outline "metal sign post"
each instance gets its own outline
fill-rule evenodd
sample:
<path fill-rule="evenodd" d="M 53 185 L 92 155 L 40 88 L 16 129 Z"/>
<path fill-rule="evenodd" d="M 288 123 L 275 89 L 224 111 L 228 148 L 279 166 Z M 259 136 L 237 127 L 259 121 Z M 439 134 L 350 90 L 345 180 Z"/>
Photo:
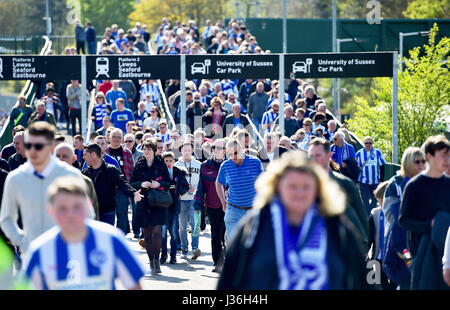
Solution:
<path fill-rule="evenodd" d="M 88 108 L 86 92 L 87 94 L 87 83 L 86 62 L 86 56 L 82 54 L 81 59 L 81 86 L 82 90 L 81 109 L 81 122 L 82 126 L 81 131 L 83 138 L 84 136 L 84 141 L 88 142 L 87 123 L 87 110 Z M 72 129 L 75 130 L 75 128 Z"/>
<path fill-rule="evenodd" d="M 186 57 L 183 53 L 183 55 L 181 55 L 180 64 L 180 92 L 181 90 L 180 99 L 181 114 L 180 121 L 180 127 L 181 133 L 183 136 L 187 134 L 186 113 L 186 61 Z"/>
<path fill-rule="evenodd" d="M 392 133 L 392 142 L 393 146 L 392 151 L 392 162 L 397 165 L 398 161 L 398 53 L 394 51 L 393 58 L 393 73 L 392 96 L 392 128 L 393 132 Z"/>
<path fill-rule="evenodd" d="M 284 135 L 285 129 L 284 123 L 285 117 L 284 113 L 285 93 L 284 66 L 284 54 L 280 54 L 279 57 L 279 90 L 278 94 L 279 106 L 279 130 L 282 135 Z"/>

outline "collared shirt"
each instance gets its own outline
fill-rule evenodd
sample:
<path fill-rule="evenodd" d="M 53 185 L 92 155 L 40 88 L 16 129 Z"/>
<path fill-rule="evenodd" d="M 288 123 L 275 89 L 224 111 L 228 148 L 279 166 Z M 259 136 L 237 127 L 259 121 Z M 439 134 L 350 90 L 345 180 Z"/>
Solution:
<path fill-rule="evenodd" d="M 37 176 L 42 179 L 47 177 L 50 175 L 54 168 L 56 164 L 56 160 L 59 160 L 53 155 L 52 155 L 49 162 L 42 172 L 41 173 L 37 173 L 34 167 L 31 163 L 32 162 L 28 161 L 24 164 L 26 168 L 27 169 L 33 174 Z"/>
<path fill-rule="evenodd" d="M 261 124 L 267 125 L 268 124 L 274 122 L 274 120 L 278 117 L 279 113 L 280 112 L 274 113 L 272 109 L 263 114 Z M 270 127 L 268 128 L 267 128 L 265 132 L 271 132 L 272 128 Z"/>
<path fill-rule="evenodd" d="M 256 157 L 245 155 L 244 160 L 240 166 L 238 166 L 230 159 L 226 160 L 220 167 L 217 179 L 219 183 L 225 186 L 229 185 L 227 200 L 227 202 L 231 203 L 240 207 L 252 207 L 254 198 L 256 195 L 255 182 L 258 177 L 264 170 L 261 161 Z"/>
<path fill-rule="evenodd" d="M 367 152 L 364 148 L 358 151 L 356 154 L 358 165 L 361 169 L 364 164 L 367 160 L 367 162 L 364 167 L 360 172 L 358 179 L 360 183 L 373 185 L 378 184 L 381 177 L 380 172 L 380 166 L 386 164 L 386 160 L 380 150 L 372 147 L 371 151 Z"/>

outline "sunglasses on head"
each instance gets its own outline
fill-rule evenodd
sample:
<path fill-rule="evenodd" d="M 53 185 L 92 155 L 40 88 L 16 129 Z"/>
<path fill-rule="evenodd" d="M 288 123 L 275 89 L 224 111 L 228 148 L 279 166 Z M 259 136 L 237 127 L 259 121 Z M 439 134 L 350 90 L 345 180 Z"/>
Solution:
<path fill-rule="evenodd" d="M 417 164 L 421 164 L 419 163 L 425 164 L 426 162 L 426 160 L 422 159 L 418 160 L 415 160 L 414 163 Z"/>
<path fill-rule="evenodd" d="M 33 147 L 38 151 L 42 150 L 45 146 L 50 145 L 48 142 L 47 144 L 41 143 L 34 143 L 36 144 L 28 143 L 24 143 L 24 146 L 26 150 L 29 150 L 33 148 Z"/>

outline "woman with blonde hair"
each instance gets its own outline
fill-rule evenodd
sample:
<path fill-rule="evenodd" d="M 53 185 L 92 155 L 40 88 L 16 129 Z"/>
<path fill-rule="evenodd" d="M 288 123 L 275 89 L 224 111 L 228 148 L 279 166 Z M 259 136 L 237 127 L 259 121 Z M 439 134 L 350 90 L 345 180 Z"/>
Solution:
<path fill-rule="evenodd" d="M 411 277 L 408 269 L 402 260 L 397 256 L 397 252 L 401 252 L 407 247 L 406 240 L 406 232 L 403 228 L 399 226 L 398 221 L 401 201 L 405 187 L 409 180 L 426 169 L 426 163 L 425 154 L 417 147 L 408 147 L 403 154 L 401 162 L 401 167 L 397 174 L 389 180 L 390 183 L 386 189 L 384 196 L 384 201 L 382 207 L 384 222 L 384 236 L 385 244 L 383 262 L 383 271 L 387 274 L 391 281 L 397 284 L 401 290 L 409 289 Z"/>
<path fill-rule="evenodd" d="M 355 228 L 344 215 L 345 199 L 337 184 L 329 178 L 325 171 L 317 164 L 312 162 L 300 151 L 286 152 L 281 158 L 270 163 L 267 170 L 258 179 L 255 186 L 257 193 L 252 210 L 236 229 L 229 248 L 218 284 L 218 289 L 278 289 L 282 290 L 337 289 L 368 289 L 362 241 L 356 237 Z"/>

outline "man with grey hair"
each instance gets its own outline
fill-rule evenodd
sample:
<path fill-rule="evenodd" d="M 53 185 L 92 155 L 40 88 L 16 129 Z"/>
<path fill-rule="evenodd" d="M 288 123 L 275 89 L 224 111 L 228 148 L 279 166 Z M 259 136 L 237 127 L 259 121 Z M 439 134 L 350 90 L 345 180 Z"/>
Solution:
<path fill-rule="evenodd" d="M 56 122 L 54 117 L 52 113 L 46 111 L 45 107 L 45 103 L 42 101 L 38 101 L 36 104 L 36 112 L 32 113 L 29 119 L 27 124 L 28 126 L 33 123 L 36 122 L 41 121 L 45 121 L 56 127 Z"/>
<path fill-rule="evenodd" d="M 327 124 L 328 129 L 324 136 L 329 142 L 333 141 L 333 139 L 336 133 L 337 128 L 337 124 L 335 120 L 330 120 Z"/>
<path fill-rule="evenodd" d="M 312 109 L 314 109 L 316 100 L 323 99 L 317 95 L 315 92 L 315 88 L 314 87 L 310 85 L 305 88 L 305 100 L 307 108 Z"/>
<path fill-rule="evenodd" d="M 134 135 L 130 133 L 131 134 L 126 134 L 124 137 L 125 146 L 128 150 L 132 152 L 134 161 L 136 163 L 138 159 L 142 156 L 143 156 L 143 152 L 136 149 L 135 138 L 135 136 Z"/>
<path fill-rule="evenodd" d="M 234 128 L 238 127 L 242 129 L 247 127 L 249 125 L 249 121 L 247 117 L 243 114 L 241 114 L 241 107 L 240 103 L 235 103 L 232 107 L 232 114 L 231 114 L 227 116 L 223 125 L 223 136 L 225 137 L 229 135 L 233 130 Z"/>
<path fill-rule="evenodd" d="M 351 178 L 356 184 L 358 176 L 356 171 L 357 169 L 356 155 L 353 146 L 345 141 L 345 134 L 341 131 L 337 131 L 333 139 L 334 144 L 330 147 L 330 151 L 333 155 L 332 156 L 332 160 L 338 164 L 341 168 L 341 173 Z"/>
<path fill-rule="evenodd" d="M 25 152 L 24 141 L 24 133 L 25 132 L 21 131 L 16 133 L 13 139 L 13 144 L 16 151 L 16 153 L 10 156 L 8 160 L 8 164 L 11 172 L 16 169 L 21 165 L 24 164 L 27 160 Z"/>
<path fill-rule="evenodd" d="M 73 146 L 65 142 L 59 144 L 55 147 L 54 152 L 55 156 L 61 161 L 66 163 L 72 166 L 77 160 Z M 97 197 L 94 186 L 90 178 L 82 174 L 82 176 L 86 184 L 87 188 L 87 193 L 93 207 L 91 214 L 91 217 L 97 220 L 99 219 L 99 209 Z"/>
<path fill-rule="evenodd" d="M 261 162 L 258 158 L 245 154 L 244 150 L 238 140 L 233 138 L 227 142 L 226 147 L 228 158 L 220 167 L 215 185 L 217 193 L 222 205 L 223 210 L 225 214 L 224 220 L 226 229 L 226 242 L 228 245 L 231 240 L 236 227 L 239 221 L 252 207 L 254 198 L 256 194 L 255 185 L 256 180 L 263 171 L 263 167 Z M 225 187 L 228 186 L 228 193 L 225 199 Z"/>

